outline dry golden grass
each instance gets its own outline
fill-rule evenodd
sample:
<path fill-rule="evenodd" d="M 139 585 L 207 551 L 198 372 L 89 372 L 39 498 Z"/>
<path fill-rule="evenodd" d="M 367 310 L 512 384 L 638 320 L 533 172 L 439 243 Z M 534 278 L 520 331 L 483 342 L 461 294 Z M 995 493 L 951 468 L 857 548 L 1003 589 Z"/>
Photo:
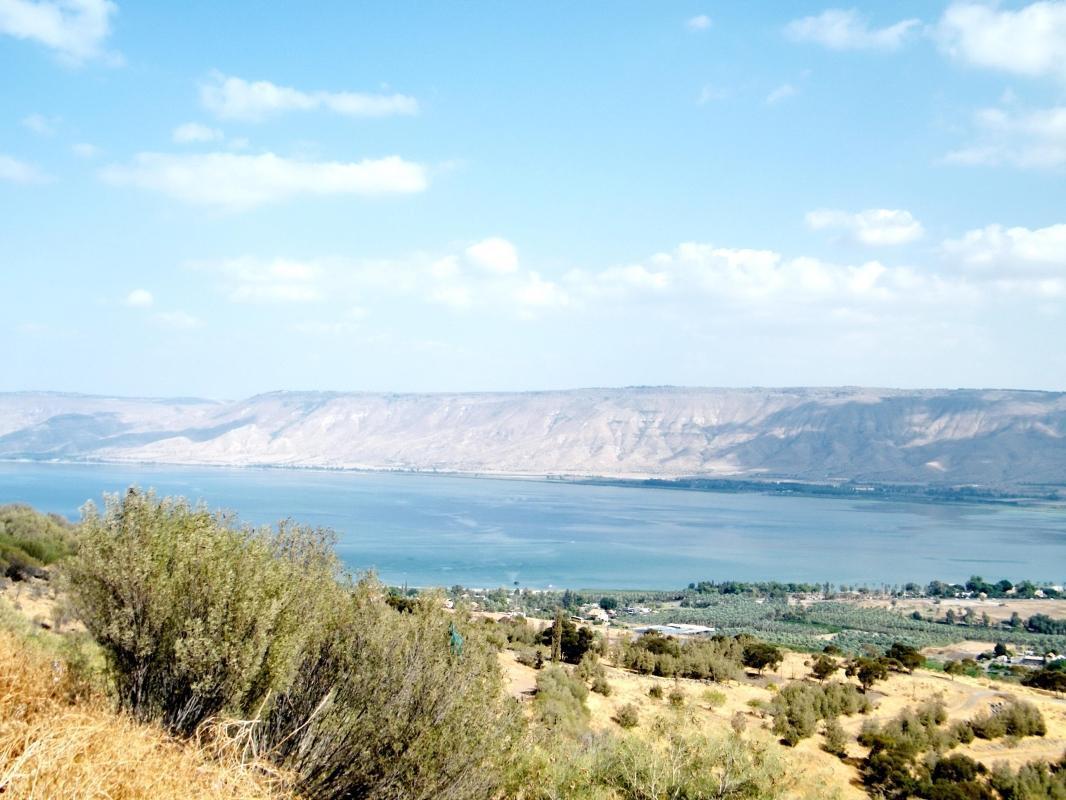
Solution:
<path fill-rule="evenodd" d="M 139 724 L 110 710 L 105 700 L 75 684 L 60 660 L 53 660 L 14 634 L 0 629 L 0 790 L 4 796 L 26 800 L 87 800 L 94 797 L 110 800 L 139 800 L 211 798 L 239 800 L 293 797 L 285 778 L 262 764 L 242 758 L 240 736 L 227 736 L 225 730 L 209 731 L 196 742 L 179 742 L 155 726 Z"/>

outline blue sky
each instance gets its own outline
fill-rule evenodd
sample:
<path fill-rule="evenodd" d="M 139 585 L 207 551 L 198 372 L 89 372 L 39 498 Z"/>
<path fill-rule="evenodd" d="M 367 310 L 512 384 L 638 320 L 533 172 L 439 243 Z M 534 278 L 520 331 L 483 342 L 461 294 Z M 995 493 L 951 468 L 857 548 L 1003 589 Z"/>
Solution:
<path fill-rule="evenodd" d="M 1066 3 L 818 3 L 318 3 L 135 3 L 94 0 L 0 0 L 0 349 L 6 355 L 0 390 L 49 389 L 115 394 L 237 397 L 279 388 L 400 391 L 505 390 L 648 384 L 958 386 L 1066 389 Z"/>

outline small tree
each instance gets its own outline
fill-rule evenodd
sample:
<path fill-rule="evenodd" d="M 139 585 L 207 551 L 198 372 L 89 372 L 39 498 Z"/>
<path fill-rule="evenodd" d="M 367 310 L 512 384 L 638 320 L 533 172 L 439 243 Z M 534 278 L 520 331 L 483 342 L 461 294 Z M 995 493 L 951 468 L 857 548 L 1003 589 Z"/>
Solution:
<path fill-rule="evenodd" d="M 886 658 L 898 663 L 903 669 L 912 674 L 914 669 L 924 666 L 925 659 L 916 648 L 896 641 L 885 653 Z"/>
<path fill-rule="evenodd" d="M 881 660 L 868 657 L 860 657 L 850 662 L 844 673 L 850 677 L 857 677 L 865 694 L 877 681 L 886 679 L 888 675 L 887 665 Z"/>
<path fill-rule="evenodd" d="M 561 660 L 573 664 L 579 663 L 584 655 L 591 649 L 595 641 L 595 636 L 589 628 L 585 627 L 578 628 L 560 607 L 557 611 L 552 625 L 547 628 L 542 635 L 542 642 L 546 645 L 550 645 L 553 663 L 557 663 Z"/>
<path fill-rule="evenodd" d="M 750 642 L 744 646 L 743 657 L 743 663 L 746 667 L 757 670 L 760 676 L 767 667 L 774 669 L 783 661 L 783 655 L 776 646 L 761 642 Z"/>
<path fill-rule="evenodd" d="M 825 680 L 841 668 L 839 663 L 834 659 L 824 654 L 820 654 L 812 666 L 812 675 L 816 678 L 821 681 Z"/>

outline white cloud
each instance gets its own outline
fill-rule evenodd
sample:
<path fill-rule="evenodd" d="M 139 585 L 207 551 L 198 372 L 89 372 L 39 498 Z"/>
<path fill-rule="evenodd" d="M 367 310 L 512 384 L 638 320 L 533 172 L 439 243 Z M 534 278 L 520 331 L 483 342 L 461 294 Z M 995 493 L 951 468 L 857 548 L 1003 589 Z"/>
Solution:
<path fill-rule="evenodd" d="M 117 5 L 109 0 L 0 0 L 0 32 L 19 39 L 35 41 L 53 50 L 66 62 L 76 64 L 95 58 L 108 56 L 102 46 L 110 31 L 111 18 L 118 10 Z"/>
<path fill-rule="evenodd" d="M 9 156 L 0 153 L 0 181 L 5 181 L 22 184 L 46 183 L 50 178 L 32 165 Z"/>
<path fill-rule="evenodd" d="M 876 50 L 889 51 L 898 49 L 921 23 L 916 19 L 906 19 L 882 28 L 872 28 L 856 9 L 829 9 L 816 16 L 810 16 L 792 21 L 785 28 L 786 35 L 794 41 L 815 43 L 834 50 Z"/>
<path fill-rule="evenodd" d="M 173 141 L 180 144 L 199 143 L 220 141 L 225 138 L 223 131 L 195 122 L 188 122 L 176 127 L 172 134 Z"/>
<path fill-rule="evenodd" d="M 784 100 L 797 94 L 798 90 L 791 84 L 785 83 L 772 90 L 767 96 L 765 102 L 770 105 L 776 104 Z"/>
<path fill-rule="evenodd" d="M 706 15 L 697 15 L 687 20 L 685 24 L 686 28 L 691 31 L 703 31 L 708 29 L 712 26 L 712 21 L 710 17 Z"/>
<path fill-rule="evenodd" d="M 1066 2 L 1055 0 L 1050 2 L 1036 2 L 1016 10 L 1000 9 L 995 4 L 956 2 L 946 9 L 937 27 L 937 34 L 942 50 L 961 63 L 1033 77 L 1048 76 L 1066 77 Z"/>
<path fill-rule="evenodd" d="M 765 249 L 720 246 L 704 242 L 687 242 L 640 260 L 596 268 L 574 269 L 559 277 L 516 264 L 511 272 L 474 266 L 463 247 L 436 253 L 418 253 L 392 260 L 363 260 L 339 257 L 304 260 L 246 257 L 197 265 L 216 279 L 216 288 L 233 302 L 317 303 L 312 321 L 298 323 L 290 329 L 307 334 L 364 335 L 348 308 L 375 308 L 377 319 L 391 319 L 395 310 L 422 307 L 419 311 L 532 320 L 548 317 L 605 315 L 689 328 L 711 321 L 716 325 L 744 324 L 746 330 L 802 325 L 843 327 L 860 333 L 888 324 L 896 335 L 929 335 L 948 320 L 977 319 L 991 306 L 1011 303 L 1023 311 L 1035 301 L 1051 305 L 1066 297 L 1066 228 L 1066 224 L 1033 230 L 991 225 L 940 244 L 938 256 L 922 267 L 876 260 L 842 263 Z M 877 243 L 897 243 L 915 234 L 916 220 L 902 210 L 844 215 L 843 229 Z"/>
<path fill-rule="evenodd" d="M 809 212 L 805 217 L 806 224 L 813 230 L 835 229 L 843 231 L 860 243 L 873 246 L 894 245 L 906 244 L 921 238 L 924 232 L 922 225 L 909 211 L 894 209 L 870 209 L 855 213 L 837 210 L 822 209 Z"/>
<path fill-rule="evenodd" d="M 99 148 L 92 144 L 83 142 L 72 145 L 71 149 L 74 154 L 81 158 L 90 159 L 94 158 L 99 155 L 100 151 Z"/>
<path fill-rule="evenodd" d="M 247 256 L 219 261 L 192 263 L 188 267 L 215 277 L 217 288 L 233 303 L 297 303 L 317 301 L 324 307 L 339 303 L 350 309 L 359 309 L 359 317 L 352 311 L 347 316 L 349 320 L 363 316 L 367 307 L 380 307 L 391 301 L 416 302 L 445 308 L 456 313 L 483 313 L 528 319 L 559 311 L 571 303 L 570 293 L 560 283 L 530 270 L 502 270 L 497 268 L 506 263 L 507 248 L 485 250 L 494 267 L 472 262 L 467 248 L 457 252 L 432 254 L 418 253 L 396 260 L 362 260 L 339 257 L 316 259 L 269 259 Z"/>
<path fill-rule="evenodd" d="M 1066 224 L 1059 224 L 1037 229 L 1022 227 L 1010 227 L 994 224 L 966 232 L 962 237 L 945 241 L 941 249 L 948 258 L 975 274 L 1004 279 L 1057 277 L 1066 281 Z"/>
<path fill-rule="evenodd" d="M 178 310 L 173 311 L 159 312 L 153 315 L 153 319 L 162 326 L 178 330 L 188 330 L 200 327 L 204 324 L 201 319 L 184 311 Z"/>
<path fill-rule="evenodd" d="M 204 106 L 221 118 L 248 121 L 259 121 L 269 116 L 285 112 L 325 109 L 341 115 L 356 117 L 379 117 L 416 114 L 419 109 L 417 99 L 401 94 L 376 94 L 349 92 L 306 92 L 265 81 L 249 81 L 215 72 L 209 81 L 201 85 L 201 100 Z"/>
<path fill-rule="evenodd" d="M 974 134 L 972 142 L 947 154 L 944 159 L 948 163 L 963 165 L 1005 165 L 1036 169 L 1066 166 L 1066 105 L 1034 110 L 989 108 L 976 112 L 973 120 Z"/>
<path fill-rule="evenodd" d="M 513 298 L 517 302 L 519 315 L 525 318 L 531 318 L 543 311 L 559 310 L 570 304 L 571 300 L 569 293 L 557 283 L 543 278 L 536 272 L 532 270 L 512 291 Z"/>
<path fill-rule="evenodd" d="M 50 118 L 38 113 L 33 113 L 28 115 L 21 120 L 21 124 L 27 129 L 40 136 L 51 137 L 55 135 L 58 121 L 58 118 Z"/>
<path fill-rule="evenodd" d="M 406 161 L 396 156 L 352 162 L 308 161 L 287 158 L 270 153 L 255 155 L 220 153 L 185 155 L 141 153 L 129 164 L 108 166 L 101 171 L 101 177 L 111 184 L 132 186 L 157 191 L 188 203 L 232 210 L 243 210 L 303 195 L 334 195 L 343 194 L 374 195 L 422 192 L 427 186 L 426 171 L 422 165 Z"/>
<path fill-rule="evenodd" d="M 129 292 L 125 299 L 125 304 L 131 307 L 142 308 L 152 307 L 154 300 L 152 293 L 144 289 L 138 288 Z"/>
<path fill-rule="evenodd" d="M 788 258 L 776 251 L 720 247 L 704 243 L 690 242 L 679 245 L 673 252 L 658 254 L 642 264 L 614 267 L 598 272 L 574 271 L 567 276 L 566 287 L 583 304 L 604 304 L 614 308 L 627 301 L 654 301 L 667 307 L 692 304 L 734 313 L 742 310 L 772 316 L 788 313 L 784 309 L 796 306 L 861 309 L 904 300 L 932 302 L 959 292 L 946 280 L 933 275 L 924 275 L 909 267 L 889 267 L 876 260 L 854 265 L 840 265 L 804 256 Z"/>
<path fill-rule="evenodd" d="M 508 240 L 498 237 L 492 237 L 470 245 L 465 251 L 466 257 L 474 265 L 488 271 L 504 274 L 516 272 L 518 268 L 518 256 L 516 248 Z"/>

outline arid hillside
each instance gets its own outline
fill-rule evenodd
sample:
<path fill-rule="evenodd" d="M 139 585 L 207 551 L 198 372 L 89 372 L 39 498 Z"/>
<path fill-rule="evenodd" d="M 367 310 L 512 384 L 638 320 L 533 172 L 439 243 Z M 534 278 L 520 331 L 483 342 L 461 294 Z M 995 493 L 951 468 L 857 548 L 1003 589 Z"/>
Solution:
<path fill-rule="evenodd" d="M 964 390 L 820 389 L 696 389 L 667 387 L 472 394 L 271 393 L 232 403 L 189 399 L 128 399 L 45 393 L 0 394 L 0 459 L 129 461 L 180 464 L 253 465 L 567 476 L 788 478 L 806 481 L 857 481 L 999 486 L 1061 484 L 1066 474 L 1066 393 Z"/>

